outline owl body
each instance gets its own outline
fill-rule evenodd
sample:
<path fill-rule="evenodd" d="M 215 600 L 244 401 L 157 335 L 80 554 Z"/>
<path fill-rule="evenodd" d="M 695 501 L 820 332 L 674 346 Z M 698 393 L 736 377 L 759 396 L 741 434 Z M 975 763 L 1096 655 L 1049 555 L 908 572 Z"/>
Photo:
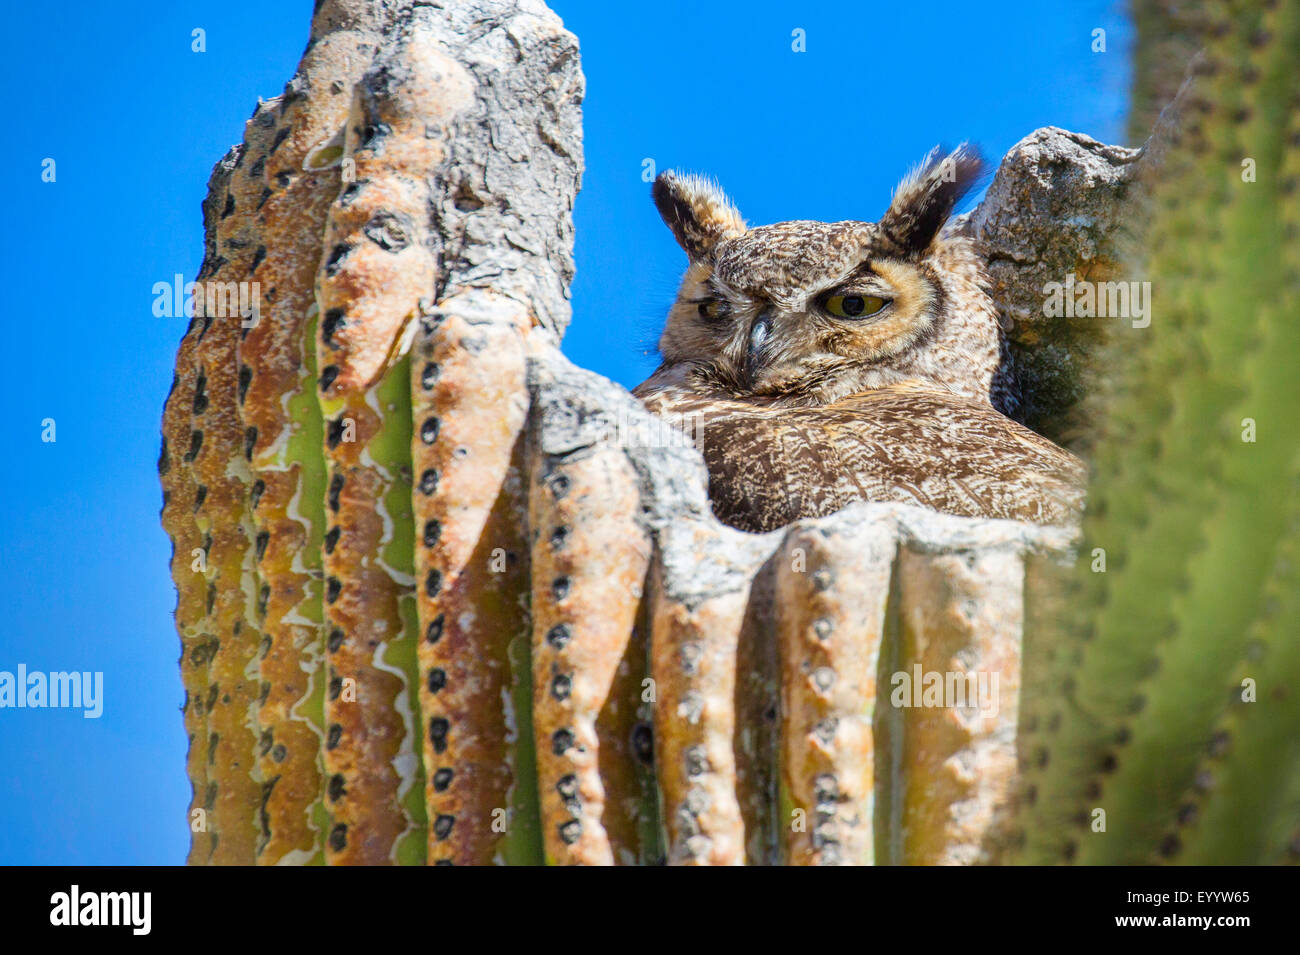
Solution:
<path fill-rule="evenodd" d="M 940 160 L 936 152 L 900 185 L 886 214 L 877 223 L 792 221 L 749 229 L 716 185 L 666 172 L 655 182 L 655 204 L 691 260 L 659 343 L 664 364 L 634 392 L 654 411 L 688 421 L 708 464 L 713 505 L 721 520 L 746 530 L 769 530 L 803 517 L 822 516 L 859 500 L 900 501 L 964 516 L 1003 517 L 1052 524 L 1071 523 L 1082 503 L 1083 465 L 1073 456 L 999 413 L 990 401 L 1002 355 L 997 313 L 974 241 L 942 232 L 953 207 L 983 168 L 977 156 L 965 147 Z"/>
<path fill-rule="evenodd" d="M 901 383 L 870 390 L 823 407 L 790 407 L 695 395 L 668 388 L 646 398 L 649 410 L 681 416 L 703 455 L 710 477 L 709 497 L 718 519 L 742 530 L 765 533 L 805 517 L 824 517 L 860 500 L 905 503 L 959 516 L 1004 518 L 1054 525 L 1071 524 L 1082 505 L 1085 470 L 1082 463 L 1044 438 L 990 409 L 985 402 L 915 383 Z"/>

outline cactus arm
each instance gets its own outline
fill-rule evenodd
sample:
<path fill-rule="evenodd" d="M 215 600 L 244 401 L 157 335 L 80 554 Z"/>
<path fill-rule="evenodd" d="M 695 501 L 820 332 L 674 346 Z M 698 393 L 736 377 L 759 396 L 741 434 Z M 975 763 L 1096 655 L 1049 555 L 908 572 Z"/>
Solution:
<path fill-rule="evenodd" d="M 666 831 L 668 864 L 739 865 L 745 862 L 744 825 L 736 790 L 735 711 L 732 705 L 736 690 L 734 662 L 744 621 L 748 589 L 708 596 L 694 606 L 670 599 L 663 584 L 658 567 L 652 577 L 653 622 L 651 671 L 658 697 L 655 713 L 656 762 Z"/>
<path fill-rule="evenodd" d="M 1273 864 L 1300 861 L 1300 770 L 1300 698 L 1293 689 L 1300 684 L 1300 641 L 1295 640 L 1291 623 L 1300 617 L 1300 508 L 1295 505 L 1300 501 L 1300 461 L 1293 462 L 1291 506 L 1284 525 L 1288 531 L 1272 556 L 1270 571 L 1243 659 L 1229 676 L 1227 694 L 1231 702 L 1210 733 L 1210 744 L 1201 754 L 1191 788 L 1178 803 L 1176 818 L 1168 822 L 1165 837 L 1178 839 L 1181 849 L 1175 861 L 1190 864 Z M 1245 679 L 1255 679 L 1257 697 L 1245 700 Z"/>
<path fill-rule="evenodd" d="M 634 473 L 617 448 L 604 448 L 594 454 L 538 454 L 539 463 L 530 481 L 530 525 L 553 530 L 536 536 L 533 545 L 533 716 L 544 841 L 548 863 L 613 864 L 619 847 L 635 855 L 635 847 L 615 844 L 602 819 L 622 814 L 621 801 L 637 791 L 632 760 L 618 760 L 619 772 L 602 779 L 601 757 L 607 743 L 598 735 L 598 725 L 637 621 L 651 545 L 636 523 L 637 488 Z"/>
<path fill-rule="evenodd" d="M 429 858 L 461 864 L 489 864 L 497 860 L 540 861 L 536 821 L 518 811 L 510 793 L 517 780 L 519 726 L 508 726 L 508 709 L 517 717 L 526 707 L 505 704 L 514 676 L 509 646 L 526 635 L 528 562 L 524 532 L 515 516 L 524 509 L 520 454 L 526 410 L 523 333 L 529 325 L 527 313 L 514 302 L 474 290 L 442 301 L 417 335 L 412 376 L 414 499 L 420 640 L 421 709 L 425 717 L 426 800 L 431 821 Z"/>
<path fill-rule="evenodd" d="M 347 124 L 343 162 L 355 170 L 356 181 L 347 184 L 329 210 L 316 292 L 321 314 L 315 344 L 321 377 L 320 406 L 326 422 L 324 451 L 329 475 L 325 501 L 330 527 L 325 536 L 325 613 L 330 651 L 330 676 L 325 706 L 327 731 L 324 759 L 334 820 L 329 836 L 327 860 L 333 864 L 371 864 L 404 861 L 404 853 L 423 859 L 426 850 L 417 689 L 414 557 L 409 495 L 411 486 L 409 360 L 402 355 L 401 338 L 432 282 L 431 261 L 399 214 L 407 191 L 400 152 L 409 132 L 368 111 L 385 107 L 367 100 L 365 82 L 358 87 Z"/>
<path fill-rule="evenodd" d="M 802 825 L 795 828 L 788 813 L 780 825 L 785 841 L 783 857 L 789 865 L 875 864 L 874 799 L 875 772 L 873 730 L 877 707 L 877 664 L 882 652 L 886 603 L 897 544 L 891 528 L 879 524 L 857 537 L 798 527 L 788 533 L 776 563 L 777 623 L 782 661 L 782 780 L 792 809 L 802 809 Z"/>
<path fill-rule="evenodd" d="M 1295 321 L 1282 319 L 1284 175 L 1289 166 L 1284 103 L 1294 102 L 1295 5 L 1212 4 L 1198 27 L 1205 51 L 1189 94 L 1180 97 L 1170 142 L 1150 149 L 1150 226 L 1133 277 L 1150 278 L 1155 309 L 1151 327 L 1123 332 L 1113 367 L 1116 381 L 1099 400 L 1104 426 L 1096 458 L 1077 584 L 1069 598 L 1078 626 L 1066 628 L 1048 688 L 1030 694 L 1060 695 L 1031 744 L 1025 778 L 1033 802 L 1022 821 L 1029 861 L 1075 860 L 1092 864 L 1183 861 L 1185 832 L 1193 834 L 1206 760 L 1215 761 L 1232 686 L 1228 678 L 1238 671 L 1293 495 L 1288 458 L 1300 437 L 1292 423 L 1268 412 L 1295 404 Z M 1241 440 L 1244 418 L 1268 416 L 1268 435 L 1253 444 Z M 1249 155 L 1259 164 L 1259 181 L 1246 182 L 1241 161 Z M 1093 548 L 1106 549 L 1106 572 L 1090 573 Z M 1207 840 L 1197 836 L 1197 859 L 1211 861 Z"/>

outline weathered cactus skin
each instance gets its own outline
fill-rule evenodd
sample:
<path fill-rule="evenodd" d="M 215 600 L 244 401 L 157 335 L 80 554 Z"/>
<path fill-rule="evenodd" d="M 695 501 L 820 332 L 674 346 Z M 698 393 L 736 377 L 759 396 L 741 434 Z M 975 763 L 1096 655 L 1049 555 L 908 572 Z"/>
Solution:
<path fill-rule="evenodd" d="M 1161 158 L 1151 166 L 1149 231 L 1129 277 L 1152 282 L 1154 310 L 1150 328 L 1125 331 L 1110 356 L 1113 384 L 1097 403 L 1101 424 L 1078 573 L 1057 624 L 1046 628 L 1054 658 L 1032 689 L 1033 726 L 1025 733 L 1021 862 L 1270 864 L 1300 858 L 1299 760 L 1294 637 L 1297 418 L 1300 328 L 1297 324 L 1300 143 L 1300 11 L 1294 3 L 1207 3 L 1178 15 L 1205 51 L 1176 107 Z M 1141 4 L 1143 31 L 1174 30 L 1161 4 Z M 1247 677 L 1257 684 L 1257 700 L 1244 700 Z M 1244 174 L 1247 158 L 1257 166 L 1255 182 Z M 1247 441 L 1248 418 L 1259 431 Z"/>
<path fill-rule="evenodd" d="M 1099 248 L 1093 274 L 1152 280 L 1157 312 L 1150 328 L 1107 335 L 1060 333 L 1028 371 L 1026 413 L 1064 441 L 1094 412 L 1096 486 L 1081 548 L 1070 530 L 949 517 L 909 507 L 873 503 L 762 535 L 740 533 L 713 518 L 700 454 L 674 440 L 623 390 L 562 357 L 581 146 L 577 43 L 538 0 L 489 0 L 451 5 L 323 0 L 300 69 L 282 97 L 258 105 L 242 144 L 216 166 L 205 205 L 204 281 L 257 282 L 262 306 L 256 321 L 220 314 L 207 294 L 182 341 L 162 427 L 163 525 L 172 539 L 191 781 L 191 864 L 979 864 L 1009 862 L 1281 862 L 1300 856 L 1300 653 L 1286 626 L 1297 618 L 1297 308 L 1300 140 L 1294 61 L 1300 43 L 1295 5 L 1215 5 L 1201 22 L 1209 53 L 1180 119 L 1143 154 L 1047 128 L 1019 143 L 966 228 L 1000 257 L 999 304 L 1027 348 L 1045 329 L 1032 312 L 1045 269 L 1075 269 Z M 995 710 L 893 706 L 890 678 L 914 669 L 999 678 Z M 1116 237 L 1139 169 L 1153 220 L 1144 257 L 1124 261 Z M 1082 207 L 1088 214 L 1054 232 L 1042 209 Z M 1244 678 L 1258 682 L 1258 703 L 1237 703 Z M 1258 181 L 1240 183 L 1241 157 L 1257 159 Z M 1257 420 L 1258 441 L 1238 440 L 1243 417 Z M 1106 809 L 1107 832 L 1090 832 L 1091 809 Z M 1097 367 L 1116 374 L 1080 399 Z M 1107 572 L 1091 574 L 1094 547 L 1106 548 Z M 1159 5 L 1143 5 L 1139 24 L 1159 23 Z"/>
<path fill-rule="evenodd" d="M 874 739 L 877 714 L 885 712 L 876 699 L 879 663 L 885 646 L 886 610 L 897 544 L 886 528 L 871 528 L 868 537 L 808 529 L 787 536 L 777 562 L 776 627 L 780 635 L 782 704 L 781 751 L 783 802 L 811 810 L 810 823 L 799 831 L 791 828 L 781 856 L 787 864 L 808 865 L 845 863 L 875 864 L 875 786 L 878 768 Z"/>
<path fill-rule="evenodd" d="M 327 532 L 324 423 L 317 395 L 320 365 L 313 343 L 319 322 L 315 285 L 327 215 L 340 187 L 339 164 L 320 161 L 318 144 L 330 138 L 346 115 L 347 100 L 331 90 L 331 81 L 355 82 L 368 61 L 363 49 L 377 38 L 372 31 L 352 30 L 326 36 L 309 50 L 282 105 L 277 126 L 288 134 L 265 162 L 262 177 L 251 176 L 263 192 L 258 199 L 266 251 L 251 277 L 267 292 L 260 319 L 239 344 L 239 401 L 252 447 L 251 462 L 258 499 L 255 508 L 257 570 L 265 596 L 260 674 L 265 695 L 258 715 L 260 767 L 266 789 L 258 860 L 265 863 L 319 863 L 331 825 L 320 756 L 327 733 L 324 708 L 328 680 L 324 666 L 327 654 L 324 620 L 323 540 Z"/>
<path fill-rule="evenodd" d="M 178 353 L 177 377 L 164 414 L 164 526 L 173 539 L 193 797 L 191 863 L 330 864 L 530 862 L 542 859 L 530 731 L 528 546 L 519 516 L 527 510 L 522 450 L 526 411 L 525 338 L 537 326 L 554 340 L 567 318 L 564 296 L 572 272 L 569 212 L 580 163 L 577 104 L 582 86 L 572 39 L 540 3 L 489 3 L 444 14 L 408 3 L 318 3 L 308 50 L 283 96 L 259 105 L 242 144 L 215 170 L 204 212 L 208 249 L 200 281 L 251 283 L 262 306 L 257 316 L 218 315 L 204 298 Z M 489 100 L 539 86 L 538 75 L 553 84 L 510 124 Z M 553 193 L 520 187 L 517 209 L 503 199 L 523 172 L 552 175 Z M 514 257 L 485 254 L 495 241 Z M 522 268 L 531 253 L 546 267 Z M 487 208 L 475 196 L 501 194 Z"/>
<path fill-rule="evenodd" d="M 489 863 L 499 857 L 519 863 L 539 860 L 539 847 L 531 770 L 516 764 L 528 755 L 530 699 L 526 683 L 512 690 L 512 676 L 528 673 L 528 609 L 529 559 L 525 530 L 517 516 L 526 510 L 522 449 L 525 414 L 525 336 L 529 317 L 517 304 L 473 291 L 445 301 L 417 333 L 412 384 L 412 415 L 419 432 L 413 447 L 417 590 L 420 626 L 420 706 L 425 727 L 426 801 L 433 813 L 429 846 L 430 860 Z M 510 810 L 508 835 L 492 829 L 492 814 Z M 511 706 L 503 710 L 503 694 L 513 694 Z"/>

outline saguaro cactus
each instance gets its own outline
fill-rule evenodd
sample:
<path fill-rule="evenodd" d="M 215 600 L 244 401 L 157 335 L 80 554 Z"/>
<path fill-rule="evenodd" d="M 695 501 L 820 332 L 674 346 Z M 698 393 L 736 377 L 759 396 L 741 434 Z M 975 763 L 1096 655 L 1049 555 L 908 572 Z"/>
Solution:
<path fill-rule="evenodd" d="M 216 166 L 204 208 L 206 260 L 164 416 L 163 523 L 173 540 L 195 863 L 858 864 L 1159 857 L 1185 813 L 1172 858 L 1275 858 L 1284 848 L 1296 783 L 1295 710 L 1277 683 L 1300 664 L 1282 636 L 1295 565 L 1283 528 L 1296 519 L 1295 497 L 1264 494 L 1281 475 L 1295 482 L 1294 424 L 1277 416 L 1293 389 L 1295 242 L 1296 129 L 1276 129 L 1291 87 L 1282 65 L 1295 49 L 1294 11 L 1268 11 L 1251 35 L 1210 31 L 1219 45 L 1198 137 L 1215 144 L 1204 156 L 1171 147 L 1163 164 L 1056 129 L 1038 130 L 1009 153 L 984 203 L 962 225 L 988 249 L 1025 403 L 1007 410 L 1072 443 L 1108 338 L 1042 322 L 1042 283 L 1061 269 L 1102 276 L 1127 267 L 1118 238 L 1139 171 L 1155 169 L 1150 270 L 1172 318 L 1148 339 L 1125 338 L 1126 392 L 1097 391 L 1108 414 L 1084 559 L 1105 547 L 1108 571 L 1066 590 L 1071 532 L 873 504 L 758 536 L 722 526 L 710 512 L 702 460 L 614 384 L 571 365 L 559 352 L 572 273 L 570 212 L 581 168 L 577 41 L 535 0 L 486 0 L 441 8 L 404 1 L 322 0 L 300 68 L 281 97 L 259 104 L 242 143 Z M 994 708 L 897 705 L 897 676 L 921 672 L 998 681 Z M 1219 97 L 1248 114 L 1262 179 L 1239 190 L 1222 165 L 1242 148 L 1218 128 Z M 1262 652 L 1272 668 L 1254 710 L 1223 702 Z M 1266 421 L 1260 440 L 1239 449 L 1225 429 L 1228 411 Z M 1108 808 L 1109 834 L 1090 842 L 1079 816 L 1095 803 Z M 1212 170 L 1215 194 L 1201 201 L 1184 184 Z M 244 315 L 226 309 L 242 282 L 257 295 Z M 1233 92 L 1233 64 L 1255 70 L 1245 93 Z M 1242 249 L 1272 257 L 1263 280 Z"/>
<path fill-rule="evenodd" d="M 1295 4 L 1241 2 L 1166 9 L 1164 4 L 1140 4 L 1143 43 L 1175 32 L 1203 51 L 1192 67 L 1189 83 L 1162 121 L 1167 139 L 1149 170 L 1149 233 L 1128 263 L 1133 276 L 1151 281 L 1155 315 L 1149 327 L 1125 333 L 1108 352 L 1112 385 L 1095 402 L 1100 429 L 1078 573 L 1044 645 L 1047 662 L 1026 729 L 1022 860 L 1097 863 L 1273 863 L 1300 860 L 1300 711 L 1296 710 L 1295 569 L 1300 434 L 1295 415 L 1300 334 L 1296 321 L 1300 266 L 1300 84 L 1294 67 L 1300 48 L 1300 13 Z M 1138 75 L 1143 86 L 1168 88 L 1168 65 L 1148 62 Z"/>
<path fill-rule="evenodd" d="M 309 47 L 284 96 L 259 105 L 243 142 L 215 171 L 204 216 L 208 246 L 194 320 L 182 343 L 163 427 L 164 524 L 174 540 L 196 828 L 190 861 L 374 863 L 538 858 L 528 834 L 531 779 L 511 760 L 529 760 L 527 687 L 509 698 L 511 666 L 527 668 L 527 547 L 518 518 L 527 500 L 519 463 L 525 410 L 524 340 L 531 331 L 555 341 L 567 318 L 571 205 L 580 163 L 576 43 L 540 3 L 486 4 L 446 13 L 410 4 L 327 2 L 317 6 Z M 263 306 L 258 314 L 225 316 L 207 290 L 226 282 L 250 282 Z M 474 551 L 490 540 L 503 565 Z M 492 823 L 513 809 L 512 826 Z"/>

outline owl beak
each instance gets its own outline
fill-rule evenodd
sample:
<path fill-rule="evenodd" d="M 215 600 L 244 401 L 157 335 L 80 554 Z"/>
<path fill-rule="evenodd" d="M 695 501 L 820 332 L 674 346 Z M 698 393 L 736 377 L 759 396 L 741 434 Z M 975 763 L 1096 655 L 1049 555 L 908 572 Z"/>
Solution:
<path fill-rule="evenodd" d="M 771 314 L 769 309 L 764 309 L 754 320 L 750 328 L 748 345 L 745 358 L 744 373 L 748 384 L 752 387 L 758 373 L 766 362 L 766 347 L 770 338 L 771 328 Z"/>

